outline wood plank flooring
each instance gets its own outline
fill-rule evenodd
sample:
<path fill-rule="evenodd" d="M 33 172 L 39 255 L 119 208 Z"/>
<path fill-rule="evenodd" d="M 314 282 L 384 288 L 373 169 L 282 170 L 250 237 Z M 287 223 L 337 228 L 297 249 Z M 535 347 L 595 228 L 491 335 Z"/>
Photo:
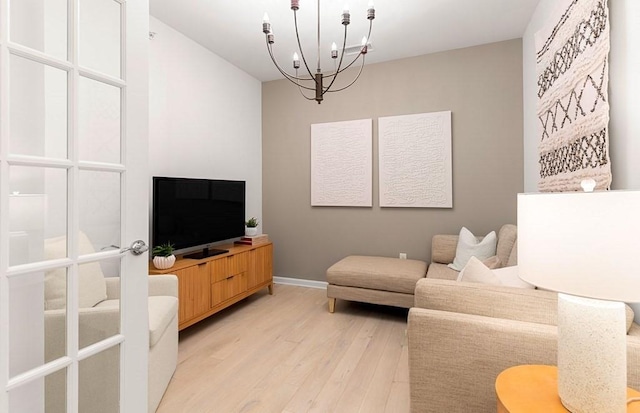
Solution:
<path fill-rule="evenodd" d="M 409 413 L 408 358 L 405 335 L 407 310 L 337 300 L 335 314 L 328 313 L 326 291 L 278 284 L 274 288 L 274 296 L 268 295 L 266 289 L 219 313 L 182 331 L 180 335 L 178 366 L 157 413 L 199 412 L 226 413 L 338 413 Z"/>

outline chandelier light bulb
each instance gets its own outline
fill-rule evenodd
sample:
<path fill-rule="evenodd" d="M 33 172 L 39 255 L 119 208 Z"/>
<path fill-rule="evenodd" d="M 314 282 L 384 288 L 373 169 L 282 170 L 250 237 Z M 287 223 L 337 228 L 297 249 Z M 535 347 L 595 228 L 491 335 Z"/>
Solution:
<path fill-rule="evenodd" d="M 296 70 L 297 69 L 300 67 L 300 62 L 299 57 L 297 53 L 298 52 L 294 52 L 293 57 L 293 66 Z"/>
<path fill-rule="evenodd" d="M 345 14 L 349 14 L 349 9 L 348 4 L 345 4 L 343 8 L 343 13 Z"/>
<path fill-rule="evenodd" d="M 268 15 L 265 11 L 263 18 L 262 28 L 264 33 L 267 35 L 271 32 L 271 29 Z"/>
<path fill-rule="evenodd" d="M 362 39 L 362 43 L 361 41 L 362 46 L 366 46 L 367 44 L 367 38 L 365 35 Z"/>
<path fill-rule="evenodd" d="M 338 55 L 338 53 L 337 46 L 335 42 L 333 42 L 331 48 L 331 58 L 336 59 Z"/>
<path fill-rule="evenodd" d="M 373 20 L 375 17 L 375 10 L 373 0 L 370 0 L 368 5 L 367 14 L 367 19 L 369 20 Z"/>

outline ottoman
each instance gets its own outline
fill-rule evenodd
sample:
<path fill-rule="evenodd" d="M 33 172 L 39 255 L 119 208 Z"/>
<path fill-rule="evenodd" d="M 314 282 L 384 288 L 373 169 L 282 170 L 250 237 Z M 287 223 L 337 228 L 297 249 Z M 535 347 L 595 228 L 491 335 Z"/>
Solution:
<path fill-rule="evenodd" d="M 348 256 L 331 266 L 327 271 L 327 295 L 329 299 L 329 312 L 333 313 L 335 309 L 335 303 L 337 298 L 345 300 L 362 302 L 408 308 L 413 307 L 415 286 L 418 280 L 425 277 L 428 265 L 425 261 L 372 256 Z"/>

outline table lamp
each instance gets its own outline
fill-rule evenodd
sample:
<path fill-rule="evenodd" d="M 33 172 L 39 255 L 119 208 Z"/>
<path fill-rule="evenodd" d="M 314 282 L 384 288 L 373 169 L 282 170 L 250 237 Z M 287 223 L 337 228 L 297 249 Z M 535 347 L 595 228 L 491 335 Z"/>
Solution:
<path fill-rule="evenodd" d="M 604 191 L 590 192 L 518 194 L 518 262 L 520 278 L 540 288 L 558 291 L 558 392 L 563 405 L 573 413 L 626 413 L 627 364 L 625 307 L 624 302 L 640 302 L 640 273 L 637 269 L 636 262 L 640 253 L 640 191 Z"/>

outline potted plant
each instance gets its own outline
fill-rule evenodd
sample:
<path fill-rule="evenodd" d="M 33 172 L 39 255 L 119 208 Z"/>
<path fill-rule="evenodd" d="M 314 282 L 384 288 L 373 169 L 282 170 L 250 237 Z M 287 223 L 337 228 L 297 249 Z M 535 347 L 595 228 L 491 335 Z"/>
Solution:
<path fill-rule="evenodd" d="M 251 218 L 244 222 L 246 226 L 245 235 L 249 236 L 253 236 L 257 235 L 257 226 L 259 225 L 259 221 L 255 217 L 251 217 Z"/>
<path fill-rule="evenodd" d="M 158 269 L 166 269 L 170 268 L 174 265 L 176 258 L 173 254 L 174 250 L 174 245 L 168 242 L 167 243 L 161 244 L 154 247 L 152 251 L 153 257 L 153 262 L 154 266 Z"/>

